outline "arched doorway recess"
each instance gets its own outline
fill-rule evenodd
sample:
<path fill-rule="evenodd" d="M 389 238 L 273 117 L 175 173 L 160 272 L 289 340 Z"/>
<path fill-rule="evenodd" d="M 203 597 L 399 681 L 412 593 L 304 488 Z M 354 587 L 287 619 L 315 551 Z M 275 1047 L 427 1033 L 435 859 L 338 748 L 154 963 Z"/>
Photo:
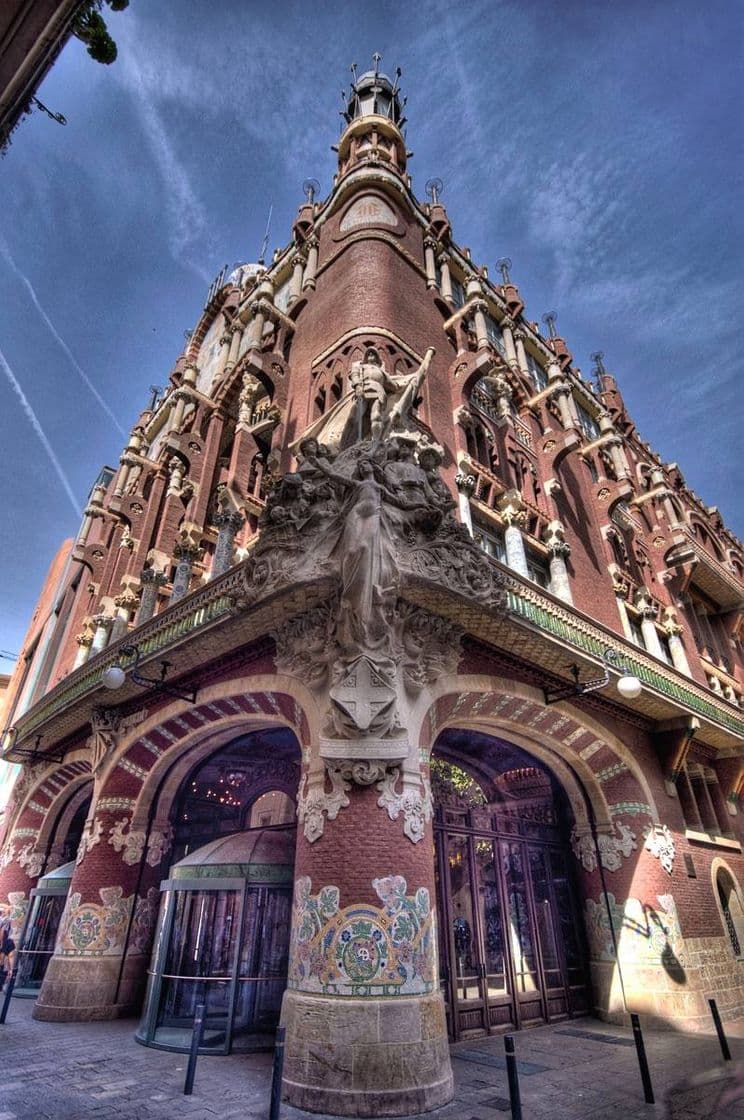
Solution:
<path fill-rule="evenodd" d="M 440 938 L 441 983 L 447 998 L 450 1035 L 455 1039 L 589 1013 L 591 1005 L 587 958 L 568 839 L 573 819 L 568 799 L 558 782 L 543 764 L 512 744 L 476 731 L 449 728 L 438 737 L 431 760 Z"/>
<path fill-rule="evenodd" d="M 171 812 L 174 862 L 161 886 L 160 909 L 142 1018 L 136 1038 L 147 1045 L 174 1050 L 188 1050 L 197 1005 L 204 1002 L 206 1011 L 203 1053 L 222 1053 L 271 1045 L 286 985 L 296 830 L 296 797 L 300 772 L 300 750 L 293 732 L 285 727 L 243 734 L 194 766 L 182 780 Z"/>

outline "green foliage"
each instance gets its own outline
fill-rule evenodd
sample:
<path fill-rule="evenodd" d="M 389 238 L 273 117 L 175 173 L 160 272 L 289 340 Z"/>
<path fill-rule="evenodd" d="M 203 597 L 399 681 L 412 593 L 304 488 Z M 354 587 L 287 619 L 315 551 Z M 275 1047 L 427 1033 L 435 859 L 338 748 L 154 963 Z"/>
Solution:
<path fill-rule="evenodd" d="M 433 785 L 444 789 L 448 788 L 466 803 L 474 807 L 487 805 L 488 799 L 480 786 L 472 776 L 459 766 L 439 758 L 432 758 L 430 762 L 430 768 Z"/>
<path fill-rule="evenodd" d="M 86 44 L 87 52 L 94 60 L 104 64 L 111 64 L 117 58 L 117 46 L 109 34 L 106 23 L 100 13 L 104 0 L 88 0 L 77 13 L 72 23 L 72 34 Z M 122 11 L 128 6 L 129 0 L 105 0 L 112 11 Z"/>

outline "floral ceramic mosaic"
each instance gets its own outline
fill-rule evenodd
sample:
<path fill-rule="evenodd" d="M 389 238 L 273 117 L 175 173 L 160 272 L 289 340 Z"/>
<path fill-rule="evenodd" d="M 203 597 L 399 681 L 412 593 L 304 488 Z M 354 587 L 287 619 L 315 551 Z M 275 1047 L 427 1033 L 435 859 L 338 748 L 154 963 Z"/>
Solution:
<path fill-rule="evenodd" d="M 122 898 L 122 887 L 105 887 L 98 891 L 102 904 L 82 903 L 80 893 L 70 894 L 61 923 L 56 952 L 62 955 L 93 955 L 98 956 L 115 955 L 122 951 L 132 903 L 132 897 Z"/>
<path fill-rule="evenodd" d="M 383 904 L 380 908 L 361 904 L 339 909 L 339 889 L 334 886 L 323 887 L 316 896 L 311 894 L 311 880 L 305 876 L 296 881 L 288 984 L 290 988 L 312 993 L 360 997 L 373 996 L 420 995 L 435 990 L 436 960 L 434 917 L 427 888 L 419 888 L 413 896 L 406 895 L 407 881 L 399 875 L 373 880 L 373 888 Z"/>
<path fill-rule="evenodd" d="M 612 921 L 622 960 L 626 962 L 657 964 L 672 955 L 681 963 L 684 956 L 684 945 L 675 900 L 671 894 L 657 895 L 657 904 L 645 903 L 631 896 L 624 903 L 618 902 L 611 891 L 607 896 L 612 914 Z M 589 898 L 586 902 L 586 922 L 592 957 L 597 960 L 615 961 L 616 953 L 610 928 L 607 906 L 603 899 L 596 901 Z"/>

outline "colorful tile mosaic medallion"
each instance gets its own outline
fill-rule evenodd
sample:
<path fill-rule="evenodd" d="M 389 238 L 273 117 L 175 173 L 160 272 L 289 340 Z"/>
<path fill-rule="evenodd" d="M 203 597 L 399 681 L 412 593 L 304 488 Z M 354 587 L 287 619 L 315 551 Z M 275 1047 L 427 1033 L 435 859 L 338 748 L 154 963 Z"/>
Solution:
<path fill-rule="evenodd" d="M 306 876 L 296 880 L 288 985 L 292 989 L 319 994 L 365 997 L 407 996 L 425 994 L 436 988 L 436 951 L 434 917 L 427 888 L 419 888 L 414 896 L 406 895 L 407 881 L 399 875 L 373 880 L 372 885 L 384 906 L 352 905 L 339 910 L 339 889 L 334 886 L 323 887 L 317 895 L 311 895 L 311 880 Z"/>
<path fill-rule="evenodd" d="M 8 903 L 0 903 L 0 922 L 10 922 L 10 936 L 19 944 L 30 900 L 26 896 L 24 892 L 11 892 L 7 895 Z"/>
<path fill-rule="evenodd" d="M 98 893 L 102 904 L 82 903 L 80 893 L 70 894 L 60 925 L 56 950 L 57 955 L 76 956 L 97 956 L 116 955 L 122 951 L 132 903 L 132 896 L 123 899 L 121 886 L 101 888 Z"/>
<path fill-rule="evenodd" d="M 612 923 L 622 962 L 635 964 L 664 963 L 674 958 L 680 965 L 684 961 L 684 944 L 675 901 L 671 894 L 658 895 L 656 905 L 631 897 L 623 903 L 616 900 L 612 891 L 607 896 L 612 914 Z M 609 923 L 608 909 L 604 900 L 586 899 L 586 924 L 592 957 L 596 960 L 615 961 L 616 955 Z"/>

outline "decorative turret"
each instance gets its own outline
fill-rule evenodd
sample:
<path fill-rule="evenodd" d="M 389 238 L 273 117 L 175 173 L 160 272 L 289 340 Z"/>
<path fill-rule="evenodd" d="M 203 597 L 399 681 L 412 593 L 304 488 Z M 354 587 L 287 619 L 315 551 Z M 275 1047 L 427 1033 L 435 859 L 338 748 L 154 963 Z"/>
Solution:
<path fill-rule="evenodd" d="M 402 129 L 406 122 L 403 112 L 406 99 L 400 99 L 398 83 L 402 72 L 397 68 L 394 82 L 379 70 L 380 54 L 374 53 L 373 60 L 375 68 L 357 77 L 355 64 L 350 67 L 354 78 L 348 95 L 343 91 L 344 109 L 340 112 L 347 125 L 338 146 L 339 175 L 343 176 L 355 165 L 363 162 L 385 164 L 402 173 L 406 165 L 407 151 Z"/>

